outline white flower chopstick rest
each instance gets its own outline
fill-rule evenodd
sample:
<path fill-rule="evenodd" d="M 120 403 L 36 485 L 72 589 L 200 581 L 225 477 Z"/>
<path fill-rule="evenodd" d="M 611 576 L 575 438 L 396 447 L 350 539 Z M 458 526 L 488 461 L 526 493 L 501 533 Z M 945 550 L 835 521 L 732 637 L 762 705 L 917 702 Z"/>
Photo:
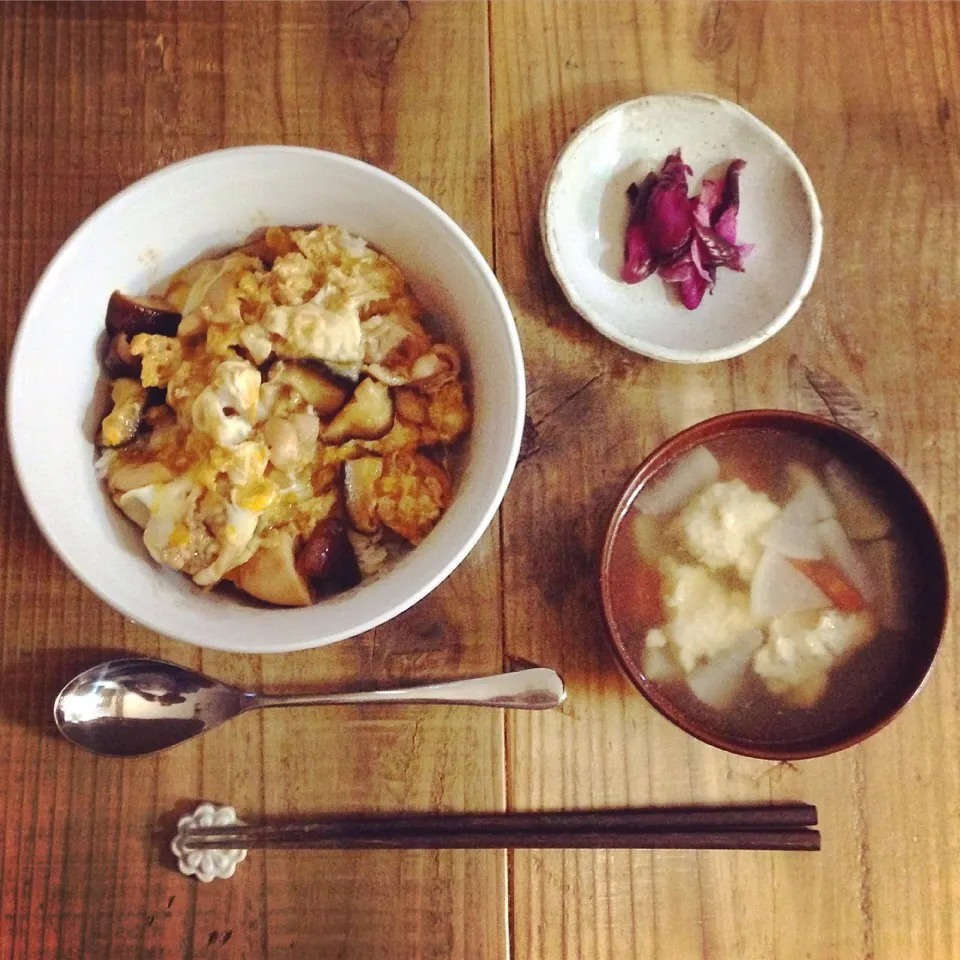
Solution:
<path fill-rule="evenodd" d="M 204 802 L 193 813 L 180 818 L 177 825 L 178 831 L 171 843 L 171 850 L 177 858 L 180 872 L 187 876 L 194 876 L 202 882 L 207 883 L 217 878 L 226 879 L 232 877 L 238 864 L 247 856 L 247 849 L 190 849 L 186 844 L 185 832 L 191 827 L 202 827 L 242 825 L 243 821 L 238 819 L 234 808 L 230 806 L 217 806 Z"/>

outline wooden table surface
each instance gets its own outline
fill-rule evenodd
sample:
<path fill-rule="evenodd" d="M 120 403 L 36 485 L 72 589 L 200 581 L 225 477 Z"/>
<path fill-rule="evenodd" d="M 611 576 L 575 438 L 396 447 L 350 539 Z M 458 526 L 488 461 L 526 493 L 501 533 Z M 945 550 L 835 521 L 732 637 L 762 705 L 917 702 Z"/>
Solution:
<path fill-rule="evenodd" d="M 952 566 L 958 544 L 960 247 L 960 6 L 947 3 L 590 3 L 498 0 L 488 3 L 0 4 L 0 297 L 6 358 L 24 304 L 45 263 L 80 221 L 122 187 L 165 164 L 214 148 L 247 143 L 299 143 L 359 156 L 404 178 L 452 214 L 494 266 L 518 320 L 528 376 L 527 442 L 499 517 L 459 571 L 398 621 L 330 649 L 261 658 L 202 652 L 125 621 L 78 583 L 48 548 L 26 510 L 5 452 L 0 477 L 0 959 L 141 957 L 402 958 L 943 958 L 960 957 L 960 663 L 951 626 L 929 683 L 894 723 L 864 745 L 824 759 L 780 765 L 726 755 L 674 729 L 620 678 L 605 639 L 592 579 L 598 542 L 618 490 L 644 454 L 674 431 L 717 412 L 760 406 L 817 409 L 797 370 L 820 370 L 842 382 L 874 412 L 873 433 L 916 483 L 939 522 Z M 781 133 L 807 165 L 825 212 L 825 246 L 819 276 L 797 319 L 772 341 L 739 360 L 689 368 L 646 361 L 602 339 L 570 310 L 548 272 L 537 233 L 537 202 L 554 155 L 575 128 L 606 105 L 650 91 L 703 90 L 740 102 Z M 244 816 L 360 811 L 543 809 L 687 802 L 803 799 L 819 806 L 824 839 L 821 854 L 722 852 L 253 852 L 231 881 L 200 885 L 175 873 L 163 849 L 176 815 L 201 799 L 233 803 Z M 126 761 L 91 756 L 58 739 L 50 718 L 53 693 L 77 669 L 120 650 L 169 658 L 237 683 L 274 690 L 474 675 L 522 658 L 558 668 L 568 682 L 569 704 L 545 715 L 443 708 L 300 710 L 247 715 L 172 752 Z"/>

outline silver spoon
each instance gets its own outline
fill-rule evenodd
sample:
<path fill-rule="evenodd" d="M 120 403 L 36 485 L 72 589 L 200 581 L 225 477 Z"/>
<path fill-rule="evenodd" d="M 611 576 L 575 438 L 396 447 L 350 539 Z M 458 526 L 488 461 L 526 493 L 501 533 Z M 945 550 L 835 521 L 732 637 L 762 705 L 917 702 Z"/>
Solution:
<path fill-rule="evenodd" d="M 553 670 L 541 667 L 469 679 L 400 688 L 325 694 L 286 694 L 270 695 L 245 692 L 173 663 L 146 658 L 111 660 L 80 673 L 62 689 L 54 704 L 54 716 L 58 729 L 69 740 L 95 753 L 118 756 L 144 755 L 170 747 L 217 726 L 249 708 L 341 704 L 436 703 L 544 710 L 561 704 L 566 696 L 562 680 Z"/>

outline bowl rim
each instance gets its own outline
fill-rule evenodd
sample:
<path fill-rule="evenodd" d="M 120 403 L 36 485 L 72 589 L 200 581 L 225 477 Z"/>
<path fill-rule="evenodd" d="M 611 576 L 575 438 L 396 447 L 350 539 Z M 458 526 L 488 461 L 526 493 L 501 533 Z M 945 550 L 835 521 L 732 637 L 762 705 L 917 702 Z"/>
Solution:
<path fill-rule="evenodd" d="M 32 518 L 49 546 L 75 577 L 113 610 L 165 637 L 188 643 L 201 648 L 233 653 L 259 655 L 312 649 L 355 637 L 392 620 L 419 602 L 450 576 L 479 542 L 499 509 L 513 475 L 519 455 L 525 412 L 526 376 L 518 330 L 508 300 L 492 268 L 466 231 L 434 201 L 399 177 L 365 161 L 338 152 L 309 147 L 278 144 L 252 144 L 205 151 L 170 164 L 136 179 L 94 209 L 65 239 L 40 274 L 23 309 L 10 352 L 5 393 L 8 445 L 17 483 Z M 232 158 L 257 154 L 307 156 L 353 168 L 385 182 L 419 202 L 455 236 L 487 286 L 504 321 L 505 341 L 516 381 L 517 405 L 510 428 L 511 436 L 503 471 L 491 498 L 474 523 L 469 536 L 434 575 L 400 601 L 377 615 L 364 617 L 355 625 L 318 638 L 317 634 L 292 641 L 279 641 L 256 647 L 213 636 L 203 630 L 169 629 L 160 619 L 106 595 L 89 577 L 64 547 L 56 531 L 49 526 L 27 478 L 21 453 L 22 439 L 13 427 L 19 405 L 14 394 L 21 379 L 15 372 L 24 364 L 25 329 L 31 321 L 43 289 L 92 224 L 107 217 L 144 189 L 193 167 L 229 163 Z"/>
<path fill-rule="evenodd" d="M 920 692 L 932 672 L 942 641 L 949 609 L 949 568 L 942 540 L 936 522 L 919 492 L 900 467 L 881 449 L 858 433 L 833 421 L 799 412 L 773 408 L 759 408 L 720 414 L 698 422 L 670 436 L 645 457 L 627 481 L 606 525 L 597 578 L 606 635 L 614 651 L 618 665 L 630 682 L 662 716 L 698 740 L 730 753 L 765 760 L 800 760 L 829 755 L 859 744 L 889 725 Z M 761 427 L 788 430 L 800 427 L 809 434 L 816 432 L 841 435 L 878 459 L 897 476 L 925 524 L 936 554 L 930 560 L 942 585 L 935 615 L 937 634 L 931 645 L 929 660 L 916 684 L 878 719 L 872 718 L 841 736 L 820 735 L 806 748 L 801 740 L 791 745 L 773 746 L 724 735 L 693 721 L 667 697 L 652 688 L 629 651 L 616 625 L 609 582 L 612 548 L 623 519 L 643 483 L 670 461 L 706 441 L 738 431 Z"/>
<path fill-rule="evenodd" d="M 823 247 L 823 214 L 812 180 L 796 153 L 779 134 L 741 105 L 711 94 L 682 90 L 649 94 L 615 103 L 592 116 L 574 131 L 555 158 L 542 193 L 539 214 L 541 241 L 550 270 L 570 306 L 599 333 L 634 353 L 660 361 L 685 364 L 709 363 L 738 357 L 759 346 L 774 336 L 796 315 L 809 293 L 817 275 Z M 761 133 L 787 161 L 798 177 L 810 211 L 812 229 L 810 247 L 800 284 L 782 310 L 757 331 L 726 346 L 703 350 L 668 348 L 629 337 L 592 307 L 588 300 L 577 295 L 560 266 L 550 228 L 551 201 L 564 161 L 605 122 L 609 116 L 638 104 L 662 99 L 678 99 L 711 103 L 738 115 Z"/>

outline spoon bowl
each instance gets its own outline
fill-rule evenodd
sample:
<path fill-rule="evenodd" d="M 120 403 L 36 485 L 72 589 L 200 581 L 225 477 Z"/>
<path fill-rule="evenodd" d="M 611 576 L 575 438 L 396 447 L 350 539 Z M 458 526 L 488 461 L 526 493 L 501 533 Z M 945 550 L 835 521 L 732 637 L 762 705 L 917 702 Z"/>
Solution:
<path fill-rule="evenodd" d="M 540 667 L 470 679 L 408 687 L 343 693 L 272 695 L 245 692 L 175 663 L 150 658 L 133 658 L 108 661 L 80 673 L 63 688 L 54 703 L 54 719 L 59 730 L 68 740 L 94 753 L 116 756 L 133 756 L 153 753 L 175 745 L 218 726 L 247 709 L 265 707 L 373 703 L 438 703 L 542 710 L 562 704 L 566 694 L 560 677 L 552 670 Z"/>

